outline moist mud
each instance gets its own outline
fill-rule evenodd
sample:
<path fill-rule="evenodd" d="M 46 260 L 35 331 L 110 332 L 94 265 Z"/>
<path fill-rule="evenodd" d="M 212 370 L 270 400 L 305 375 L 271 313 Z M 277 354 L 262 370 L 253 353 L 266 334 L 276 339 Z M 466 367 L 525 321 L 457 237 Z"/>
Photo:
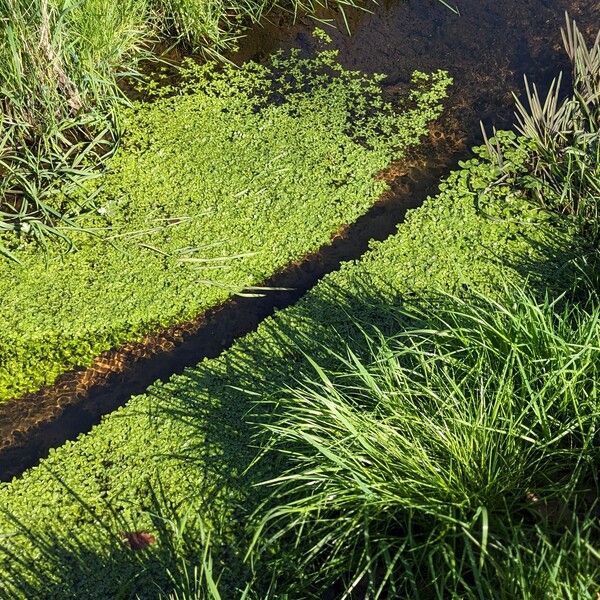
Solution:
<path fill-rule="evenodd" d="M 92 367 L 66 373 L 54 385 L 0 405 L 0 480 L 8 481 L 47 456 L 49 450 L 90 430 L 102 417 L 125 403 L 131 396 L 144 392 L 153 381 L 166 379 L 205 358 L 217 356 L 237 338 L 252 331 L 272 312 L 295 303 L 328 272 L 336 270 L 343 261 L 358 259 L 367 250 L 371 239 L 382 240 L 394 233 L 410 208 L 418 207 L 428 195 L 435 193 L 437 182 L 462 159 L 469 157 L 468 147 L 480 141 L 480 119 L 488 127 L 507 128 L 512 123 L 513 107 L 512 93 L 521 93 L 523 73 L 544 89 L 558 72 L 567 68 L 559 31 L 567 9 L 583 31 L 598 29 L 600 5 L 590 0 L 454 0 L 461 14 L 452 13 L 437 0 L 413 0 L 409 2 L 389 2 L 372 8 L 372 13 L 356 10 L 346 11 L 346 19 L 353 35 L 345 34 L 345 19 L 339 14 L 324 11 L 318 16 L 336 26 L 327 28 L 344 67 L 371 73 L 385 73 L 384 90 L 390 99 L 406 90 L 413 71 L 448 70 L 455 80 L 443 119 L 431 128 L 429 142 L 412 159 L 393 165 L 383 175 L 390 183 L 390 191 L 362 218 L 341 230 L 331 243 L 264 281 L 262 286 L 287 290 L 271 290 L 261 297 L 235 297 L 191 321 L 106 353 L 96 359 Z M 314 53 L 313 19 L 303 18 L 291 26 L 283 16 L 252 29 L 231 61 L 264 60 L 272 50 L 300 47 L 305 54 Z"/>

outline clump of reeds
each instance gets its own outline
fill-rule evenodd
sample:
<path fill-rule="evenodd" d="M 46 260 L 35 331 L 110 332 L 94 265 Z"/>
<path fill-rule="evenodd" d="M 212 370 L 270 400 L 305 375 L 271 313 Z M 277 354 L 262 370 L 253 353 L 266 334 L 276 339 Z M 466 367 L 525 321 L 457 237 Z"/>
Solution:
<path fill-rule="evenodd" d="M 140 55 L 141 44 L 147 34 L 145 2 L 129 0 L 115 3 L 109 0 L 92 0 L 60 2 L 53 0 L 0 0 L 0 200 L 0 232 L 9 231 L 42 241 L 51 233 L 60 235 L 61 227 L 72 225 L 71 219 L 81 207 L 65 204 L 61 190 L 64 185 L 78 185 L 94 174 L 94 169 L 113 148 L 118 131 L 113 109 L 121 97 L 114 75 L 121 69 L 134 66 Z"/>
<path fill-rule="evenodd" d="M 516 126 L 518 131 L 527 141 L 530 159 L 529 169 L 521 178 L 520 185 L 532 191 L 532 196 L 543 208 L 573 217 L 582 231 L 594 244 L 598 244 L 600 233 L 599 221 L 600 199 L 600 30 L 590 46 L 575 23 L 567 14 L 565 27 L 562 31 L 563 42 L 572 66 L 571 88 L 565 92 L 562 74 L 553 81 L 544 100 L 535 85 L 531 85 L 525 77 L 526 97 L 525 104 L 516 98 Z M 488 149 L 502 169 L 504 163 L 502 153 L 499 148 L 487 141 Z"/>
<path fill-rule="evenodd" d="M 287 467 L 279 476 L 265 483 L 274 489 L 256 534 L 254 550 L 270 548 L 275 570 L 297 565 L 298 592 L 337 590 L 336 598 L 588 598 L 600 573 L 597 559 L 599 532 L 594 520 L 596 505 L 596 467 L 599 456 L 600 308 L 588 313 L 576 306 L 536 300 L 530 293 L 510 288 L 500 302 L 479 296 L 465 299 L 443 296 L 437 304 L 411 310 L 396 309 L 400 322 L 416 324 L 390 338 L 377 331 L 365 333 L 367 352 L 361 357 L 351 350 L 330 350 L 327 369 L 314 362 L 312 372 L 269 404 L 266 429 Z"/>

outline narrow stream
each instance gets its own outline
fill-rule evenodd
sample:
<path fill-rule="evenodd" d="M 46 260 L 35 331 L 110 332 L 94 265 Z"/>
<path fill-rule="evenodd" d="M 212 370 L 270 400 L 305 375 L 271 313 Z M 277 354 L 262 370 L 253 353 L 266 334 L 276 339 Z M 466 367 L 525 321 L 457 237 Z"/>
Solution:
<path fill-rule="evenodd" d="M 164 380 L 207 357 L 215 357 L 277 310 L 295 303 L 327 273 L 336 270 L 343 261 L 357 259 L 368 249 L 370 239 L 382 240 L 394 233 L 409 208 L 419 206 L 427 196 L 435 192 L 437 182 L 469 154 L 469 146 L 480 141 L 480 118 L 488 128 L 509 126 L 512 119 L 512 93 L 521 91 L 524 73 L 543 88 L 566 64 L 559 32 L 567 9 L 583 31 L 597 29 L 600 22 L 600 4 L 594 0 L 454 0 L 461 14 L 453 14 L 437 0 L 392 1 L 373 7 L 373 13 L 355 10 L 345 13 L 353 35 L 344 34 L 344 21 L 339 14 L 323 12 L 320 17 L 331 20 L 338 28 L 327 28 L 340 52 L 340 62 L 347 68 L 386 73 L 385 92 L 392 98 L 406 89 L 413 71 L 449 70 L 455 81 L 443 118 L 431 128 L 430 138 L 422 150 L 381 175 L 390 181 L 390 190 L 368 213 L 339 233 L 331 243 L 262 283 L 266 287 L 285 288 L 289 291 L 272 291 L 259 298 L 236 297 L 192 321 L 99 356 L 92 368 L 64 374 L 53 386 L 0 405 L 0 480 L 8 481 L 33 466 L 53 448 L 90 430 L 103 416 L 124 404 L 130 396 L 144 392 L 157 379 Z M 274 49 L 298 46 L 309 54 L 313 49 L 310 33 L 315 21 L 306 18 L 291 26 L 283 19 L 254 28 L 232 59 L 238 62 L 251 59 L 262 60 Z"/>

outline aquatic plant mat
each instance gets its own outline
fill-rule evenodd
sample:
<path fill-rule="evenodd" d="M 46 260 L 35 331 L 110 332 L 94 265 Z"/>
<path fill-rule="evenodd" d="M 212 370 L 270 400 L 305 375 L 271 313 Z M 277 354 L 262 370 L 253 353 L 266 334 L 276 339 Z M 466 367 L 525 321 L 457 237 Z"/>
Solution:
<path fill-rule="evenodd" d="M 124 404 L 131 396 L 142 392 L 157 379 L 165 380 L 206 357 L 215 357 L 237 338 L 255 329 L 261 321 L 275 310 L 287 307 L 305 294 L 323 275 L 339 268 L 341 261 L 357 259 L 367 250 L 371 240 L 382 240 L 394 232 L 408 209 L 420 205 L 425 198 L 437 188 L 439 177 L 448 172 L 447 161 L 453 161 L 457 149 L 438 139 L 425 143 L 407 159 L 387 170 L 385 178 L 393 177 L 392 186 L 365 215 L 338 233 L 333 241 L 262 282 L 264 293 L 236 296 L 193 320 L 147 336 L 140 342 L 127 344 L 98 356 L 91 367 L 65 373 L 53 384 L 33 393 L 0 403 L 0 481 L 8 481 L 46 456 L 49 450 L 89 430 L 104 415 Z"/>
<path fill-rule="evenodd" d="M 441 186 L 441 194 L 410 214 L 395 236 L 375 245 L 358 263 L 346 263 L 340 271 L 329 275 L 294 306 L 275 314 L 217 358 L 206 360 L 164 384 L 160 382 L 106 418 L 88 434 L 53 451 L 43 463 L 0 490 L 0 500 L 7 513 L 2 529 L 10 536 L 4 539 L 3 586 L 14 597 L 34 597 L 42 589 L 46 598 L 135 596 L 155 598 L 154 584 L 168 586 L 164 563 L 170 564 L 172 529 L 163 522 L 186 524 L 190 539 L 203 539 L 191 515 L 200 515 L 203 523 L 219 537 L 219 544 L 232 544 L 228 557 L 232 567 L 233 587 L 246 535 L 241 528 L 262 495 L 253 487 L 275 467 L 269 460 L 248 471 L 257 454 L 254 445 L 256 416 L 252 415 L 253 398 L 268 399 L 310 367 L 306 353 L 327 363 L 325 346 L 336 347 L 340 340 L 352 340 L 361 353 L 360 325 L 374 324 L 384 329 L 395 326 L 387 308 L 414 294 L 422 296 L 438 288 L 466 294 L 470 290 L 496 290 L 507 280 L 522 286 L 525 279 L 552 287 L 558 276 L 562 287 L 569 270 L 565 250 L 571 245 L 571 232 L 502 187 L 491 186 L 497 174 L 487 160 L 470 162 Z M 142 553 L 132 552 L 119 540 L 123 531 L 149 531 L 159 538 Z"/>
<path fill-rule="evenodd" d="M 434 146 L 425 159 L 426 164 L 451 162 L 456 154 L 466 156 L 465 141 L 478 138 L 480 117 L 502 124 L 512 115 L 510 90 L 518 90 L 521 72 L 535 72 L 539 84 L 555 73 L 560 57 L 551 52 L 549 40 L 556 38 L 560 10 L 501 2 L 493 13 L 479 3 L 469 1 L 464 4 L 465 13 L 459 17 L 440 6 L 395 4 L 370 15 L 359 12 L 348 12 L 352 27 L 360 30 L 347 40 L 342 33 L 333 31 L 343 64 L 362 67 L 369 72 L 380 69 L 388 75 L 382 83 L 385 98 L 393 98 L 405 90 L 412 69 L 424 64 L 433 69 L 443 66 L 451 68 L 456 80 L 443 122 L 429 130 Z M 131 393 L 142 390 L 152 371 L 148 370 L 144 380 L 128 370 L 131 364 L 148 355 L 163 357 L 157 376 L 166 376 L 168 362 L 177 373 L 184 365 L 162 351 L 177 344 L 179 330 L 189 333 L 201 320 L 204 304 L 200 302 L 197 313 L 187 305 L 185 315 L 175 318 L 169 308 L 169 318 L 175 321 L 162 333 L 147 323 L 137 323 L 142 329 L 132 338 L 138 341 L 119 346 L 125 335 L 96 344 L 97 329 L 108 311 L 90 301 L 77 308 L 82 318 L 73 324 L 82 328 L 72 343 L 74 356 L 63 353 L 31 357 L 31 368 L 20 383 L 12 382 L 13 372 L 7 374 L 0 396 L 8 400 L 0 409 L 0 438 L 4 447 L 1 457 L 0 477 L 7 479 L 46 454 L 48 448 L 59 444 L 91 426 L 99 416 L 126 399 L 127 382 L 132 382 Z M 299 44 L 305 53 L 315 53 L 315 42 L 306 34 L 313 26 L 301 22 L 289 28 L 268 24 L 254 30 L 244 42 L 241 53 L 233 59 L 240 61 L 282 45 Z M 381 214 L 377 208 L 367 213 L 379 221 L 373 236 L 377 240 L 391 231 L 403 215 L 404 203 L 419 202 L 406 184 L 405 166 L 412 164 L 409 160 L 386 172 L 385 181 L 392 183 L 393 201 L 382 203 L 382 210 L 389 211 L 391 206 L 402 205 L 397 213 Z M 257 304 L 282 306 L 294 293 L 276 292 L 255 300 Z M 48 420 L 62 414 L 65 406 L 83 406 L 87 397 L 88 407 L 77 414 L 68 411 L 63 420 L 47 431 Z M 583 22 L 593 20 L 593 9 L 583 2 L 571 7 Z M 61 336 L 70 334 L 70 324 L 44 341 L 44 346 L 64 345 Z M 462 45 L 480 42 L 491 50 L 482 54 L 464 50 Z M 96 385 L 108 379 L 122 391 L 117 401 L 113 386 L 102 390 Z M 253 328 L 254 316 L 241 314 L 235 318 L 246 321 L 243 332 Z M 498 40 L 497 31 L 511 22 L 510 33 Z M 22 389 L 32 390 L 24 396 L 8 391 L 7 385 Z M 403 35 L 394 35 L 393 50 L 385 45 L 390 33 L 402 31 Z M 340 250 L 339 260 L 356 258 L 354 249 L 347 254 Z M 24 318 L 29 318 L 39 300 L 32 299 Z M 17 361 L 12 370 L 20 372 L 24 367 Z M 158 283 L 147 277 L 148 285 L 155 289 Z M 291 280 L 274 286 L 296 286 Z M 532 26 L 539 21 L 541 9 L 545 24 Z M 220 336 L 229 327 L 217 325 Z M 219 312 L 221 319 L 230 321 L 229 315 Z M 490 77 L 496 69 L 503 77 Z M 92 294 L 101 285 L 101 281 L 94 284 Z M 348 235 L 355 236 L 357 229 L 352 227 Z M 210 271 L 218 283 L 220 274 Z M 30 350 L 17 351 L 25 357 Z M 266 269 L 258 275 L 269 277 Z M 475 27 L 478 35 L 470 40 Z M 214 299 L 218 307 L 224 300 Z M 539 33 L 531 40 L 533 29 Z M 43 365 L 50 370 L 41 374 Z M 307 262 L 307 272 L 314 268 Z M 211 294 L 204 289 L 199 295 Z M 273 282 L 256 279 L 263 284 Z M 354 247 L 351 240 L 345 247 Z M 30 326 L 39 321 L 39 314 Z M 223 291 L 222 299 L 230 294 Z M 243 305 L 254 306 L 254 301 Z"/>
<path fill-rule="evenodd" d="M 185 65 L 183 85 L 177 90 L 163 88 L 154 102 L 136 105 L 123 116 L 126 134 L 105 178 L 89 181 L 74 201 L 95 197 L 98 210 L 79 219 L 80 232 L 70 235 L 77 251 L 67 253 L 53 247 L 47 254 L 30 245 L 14 251 L 21 264 L 0 263 L 0 400 L 7 400 L 50 384 L 69 369 L 88 366 L 102 353 L 165 328 L 189 321 L 235 294 L 262 292 L 251 288 L 293 262 L 315 251 L 372 207 L 388 186 L 378 174 L 427 134 L 429 123 L 439 115 L 449 78 L 443 73 L 415 74 L 412 90 L 390 102 L 383 99 L 378 77 L 345 70 L 336 63 L 335 52 L 324 50 L 312 58 L 275 56 L 268 67 L 249 62 L 243 68 Z"/>

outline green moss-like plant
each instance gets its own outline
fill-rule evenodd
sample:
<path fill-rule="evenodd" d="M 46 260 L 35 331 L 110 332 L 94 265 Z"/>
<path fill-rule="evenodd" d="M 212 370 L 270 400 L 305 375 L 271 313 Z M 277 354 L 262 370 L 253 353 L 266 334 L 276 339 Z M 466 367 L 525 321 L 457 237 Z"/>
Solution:
<path fill-rule="evenodd" d="M 267 399 L 292 383 L 299 373 L 309 369 L 306 352 L 327 365 L 323 344 L 335 349 L 341 339 L 356 340 L 359 353 L 361 336 L 355 320 L 384 329 L 390 325 L 387 307 L 410 295 L 426 296 L 440 289 L 460 293 L 466 288 L 493 292 L 501 279 L 524 285 L 534 273 L 543 285 L 555 285 L 561 253 L 570 244 L 570 232 L 529 206 L 514 189 L 492 185 L 498 174 L 486 158 L 471 160 L 442 184 L 440 194 L 410 214 L 395 236 L 374 246 L 361 261 L 345 264 L 341 270 L 326 277 L 297 304 L 275 315 L 216 359 L 206 360 L 166 383 L 157 384 L 108 417 L 89 434 L 52 452 L 49 458 L 17 480 L 0 488 L 0 503 L 12 517 L 3 517 L 0 531 L 10 535 L 1 542 L 5 550 L 0 564 L 2 592 L 22 597 L 71 598 L 155 597 L 154 584 L 165 584 L 164 556 L 170 540 L 157 529 L 151 490 L 160 490 L 166 512 L 184 516 L 194 512 L 218 532 L 212 538 L 232 547 L 226 555 L 231 564 L 240 561 L 250 514 L 260 496 L 255 484 L 267 478 L 268 462 L 248 470 L 256 455 L 255 418 L 249 413 L 253 398 Z M 141 530 L 153 531 L 159 538 L 137 562 L 118 540 L 120 525 L 112 523 L 115 515 Z M 516 170 L 523 158 L 517 151 L 511 157 Z M 194 540 L 194 528 L 188 524 L 190 537 Z"/>
<path fill-rule="evenodd" d="M 95 194 L 98 213 L 79 222 L 81 226 L 95 231 L 97 236 L 70 234 L 78 249 L 73 253 L 44 255 L 32 247 L 18 252 L 19 264 L 0 262 L 0 401 L 51 383 L 65 370 L 90 364 L 93 358 L 104 351 L 158 329 L 191 318 L 327 243 L 335 232 L 367 211 L 383 192 L 386 184 L 374 176 L 425 134 L 427 124 L 439 115 L 449 78 L 445 73 L 415 74 L 413 91 L 395 107 L 381 98 L 380 79 L 340 68 L 333 51 L 325 51 L 310 59 L 276 56 L 270 66 L 249 63 L 242 68 L 186 65 L 182 88 L 151 103 L 137 104 L 123 116 L 125 137 L 106 177 L 85 187 L 83 197 Z"/>

